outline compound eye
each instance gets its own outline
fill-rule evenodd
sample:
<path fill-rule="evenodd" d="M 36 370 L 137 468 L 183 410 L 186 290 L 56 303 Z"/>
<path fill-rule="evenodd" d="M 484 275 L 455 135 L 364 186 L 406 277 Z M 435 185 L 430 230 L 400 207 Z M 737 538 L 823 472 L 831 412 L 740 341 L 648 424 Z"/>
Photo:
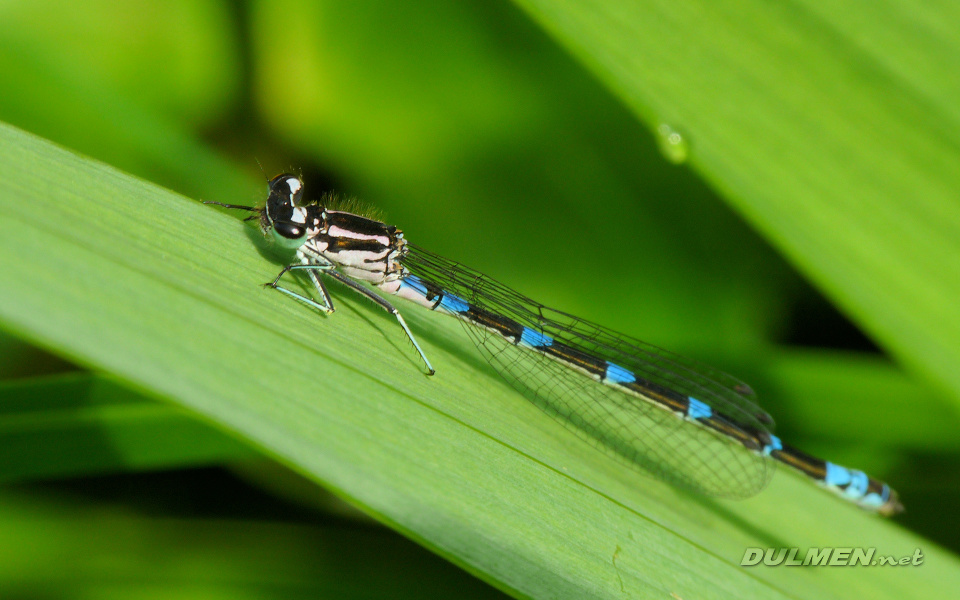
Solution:
<path fill-rule="evenodd" d="M 289 201 L 294 205 L 299 205 L 302 198 L 303 188 L 303 184 L 299 178 L 290 174 L 281 174 L 272 179 L 269 185 L 271 192 Z"/>
<path fill-rule="evenodd" d="M 288 221 L 281 221 L 279 222 L 274 222 L 273 225 L 274 230 L 282 237 L 293 240 L 298 239 L 304 236 L 306 231 L 305 226 Z"/>
<path fill-rule="evenodd" d="M 295 206 L 299 206 L 302 200 L 303 188 L 301 181 L 295 177 L 288 177 L 284 182 L 288 190 L 289 197 Z"/>

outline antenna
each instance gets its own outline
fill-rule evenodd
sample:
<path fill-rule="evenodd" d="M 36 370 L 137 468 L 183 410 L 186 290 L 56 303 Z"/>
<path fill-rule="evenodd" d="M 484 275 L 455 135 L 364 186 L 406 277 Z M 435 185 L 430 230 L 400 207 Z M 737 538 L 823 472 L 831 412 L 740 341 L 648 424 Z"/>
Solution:
<path fill-rule="evenodd" d="M 260 162 L 255 156 L 254 159 L 256 163 L 257 163 L 264 177 L 265 181 L 269 184 L 269 179 L 266 175 L 261 163 Z"/>

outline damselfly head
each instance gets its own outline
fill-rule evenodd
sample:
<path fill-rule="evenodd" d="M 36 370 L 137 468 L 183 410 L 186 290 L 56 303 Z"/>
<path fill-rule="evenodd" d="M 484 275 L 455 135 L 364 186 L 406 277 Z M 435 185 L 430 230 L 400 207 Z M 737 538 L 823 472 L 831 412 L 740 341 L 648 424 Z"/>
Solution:
<path fill-rule="evenodd" d="M 303 244 L 307 237 L 318 230 L 324 222 L 325 214 L 322 207 L 315 204 L 306 206 L 302 205 L 303 185 L 301 178 L 291 174 L 285 173 L 275 177 L 268 182 L 269 194 L 264 208 L 207 201 L 203 203 L 257 213 L 244 220 L 258 219 L 261 230 L 265 236 L 272 235 L 273 241 L 286 248 L 297 248 Z"/>
<path fill-rule="evenodd" d="M 282 173 L 269 181 L 269 195 L 260 220 L 260 226 L 265 235 L 271 231 L 275 242 L 283 246 L 294 248 L 301 245 L 308 232 L 308 207 L 301 206 L 303 193 L 303 185 L 299 177 L 288 173 Z"/>

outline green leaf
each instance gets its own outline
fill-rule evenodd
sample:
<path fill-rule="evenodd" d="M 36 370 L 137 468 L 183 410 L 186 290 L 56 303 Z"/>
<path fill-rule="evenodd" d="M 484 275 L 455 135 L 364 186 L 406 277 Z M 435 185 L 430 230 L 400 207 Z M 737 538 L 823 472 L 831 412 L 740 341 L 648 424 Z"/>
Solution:
<path fill-rule="evenodd" d="M 113 598 L 133 600 L 163 598 L 232 599 L 315 598 L 498 598 L 502 595 L 407 540 L 381 528 L 352 526 L 342 523 L 303 525 L 271 521 L 161 518 L 85 505 L 74 500 L 68 504 L 44 494 L 7 493 L 0 497 L 0 596 L 7 598 Z"/>
<path fill-rule="evenodd" d="M 66 151 L 7 125 L 0 128 L 0 265 L 0 323 L 40 345 L 192 409 L 227 428 L 386 523 L 506 591 L 533 597 L 611 597 L 676 594 L 681 597 L 901 597 L 909 593 L 934 597 L 960 585 L 959 561 L 919 538 L 825 493 L 798 476 L 781 472 L 761 495 L 740 503 L 694 497 L 619 468 L 520 397 L 487 367 L 453 320 L 412 307 L 404 313 L 439 372 L 427 379 L 392 319 L 349 295 L 335 294 L 339 311 L 329 319 L 258 285 L 275 277 L 279 267 L 257 231 L 215 210 Z M 738 566 L 746 547 L 876 546 L 882 555 L 911 556 L 919 546 L 927 559 L 922 569 L 876 569 L 868 579 L 854 569 L 746 569 Z"/>
<path fill-rule="evenodd" d="M 182 407 L 149 399 L 102 377 L 83 372 L 0 383 L 0 482 L 28 479 L 77 476 L 89 474 L 213 464 L 257 457 L 246 445 L 202 422 Z"/>
<path fill-rule="evenodd" d="M 960 16 L 955 3 L 925 5 L 899 0 L 880 4 L 858 0 L 779 2 L 575 1 L 517 0 L 522 6 L 617 94 L 651 129 L 664 122 L 688 137 L 689 163 L 817 285 L 898 359 L 948 392 L 953 403 L 960 407 L 960 211 L 956 198 L 960 183 L 960 113 L 957 109 L 956 65 L 960 59 L 960 36 L 954 26 Z"/>

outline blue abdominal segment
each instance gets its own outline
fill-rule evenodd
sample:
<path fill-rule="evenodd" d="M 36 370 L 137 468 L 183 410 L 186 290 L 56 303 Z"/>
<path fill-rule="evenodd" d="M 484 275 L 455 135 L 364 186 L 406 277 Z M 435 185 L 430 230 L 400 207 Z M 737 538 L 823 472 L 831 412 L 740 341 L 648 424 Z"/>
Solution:
<path fill-rule="evenodd" d="M 543 348 L 551 346 L 554 341 L 552 338 L 530 328 L 524 327 L 521 336 L 520 343 L 536 348 Z"/>
<path fill-rule="evenodd" d="M 776 436 L 770 434 L 770 440 L 768 444 L 764 446 L 762 451 L 766 455 L 770 455 L 774 451 L 779 451 L 783 449 L 783 445 L 781 440 Z"/>
<path fill-rule="evenodd" d="M 712 409 L 706 404 L 692 397 L 689 397 L 689 404 L 687 412 L 687 416 L 694 419 L 702 419 L 711 417 L 713 413 Z"/>
<path fill-rule="evenodd" d="M 608 381 L 621 384 L 632 383 L 636 381 L 636 376 L 630 371 L 614 363 L 608 362 L 605 376 Z"/>
<path fill-rule="evenodd" d="M 439 307 L 453 313 L 465 313 L 469 311 L 469 303 L 458 297 L 448 293 L 444 293 L 440 303 Z"/>
<path fill-rule="evenodd" d="M 413 275 L 409 275 L 400 282 L 401 288 L 405 287 L 413 290 L 424 297 L 428 297 L 428 291 L 426 286 L 421 279 Z"/>

